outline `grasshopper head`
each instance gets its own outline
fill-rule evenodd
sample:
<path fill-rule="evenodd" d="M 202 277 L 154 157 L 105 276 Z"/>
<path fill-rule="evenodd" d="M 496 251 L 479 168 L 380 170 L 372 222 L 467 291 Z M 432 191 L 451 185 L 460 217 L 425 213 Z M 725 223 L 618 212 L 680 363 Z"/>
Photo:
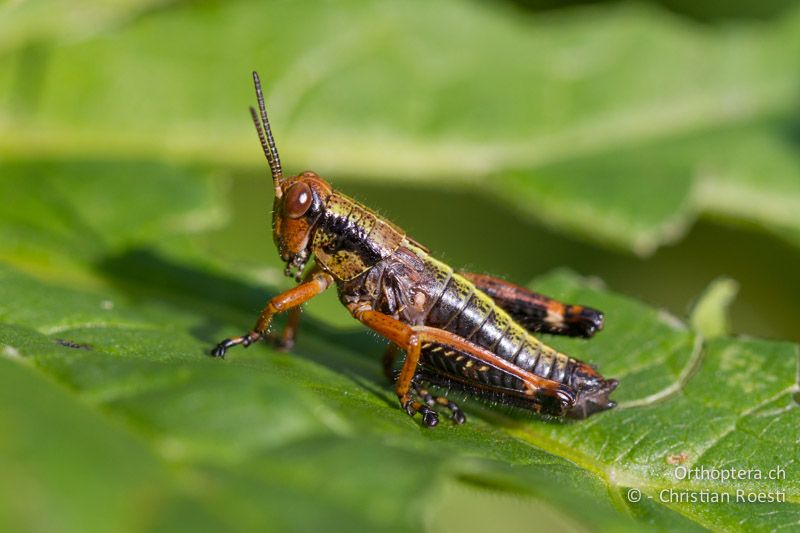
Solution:
<path fill-rule="evenodd" d="M 331 188 L 329 184 L 313 172 L 307 171 L 295 177 L 281 179 L 275 189 L 275 199 L 273 209 L 273 236 L 281 257 L 287 264 L 285 273 L 299 280 L 310 254 L 311 234 L 315 223 L 325 209 L 325 200 L 331 195 Z"/>

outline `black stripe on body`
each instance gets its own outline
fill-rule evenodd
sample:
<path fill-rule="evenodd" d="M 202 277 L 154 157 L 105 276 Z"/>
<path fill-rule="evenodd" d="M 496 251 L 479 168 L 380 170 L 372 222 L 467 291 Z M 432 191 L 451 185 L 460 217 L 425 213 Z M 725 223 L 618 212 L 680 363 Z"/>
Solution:
<path fill-rule="evenodd" d="M 370 233 L 374 229 L 376 222 L 373 215 L 360 208 L 355 206 L 346 214 L 338 213 L 331 211 L 325 211 L 318 222 L 316 231 L 325 233 L 330 238 L 325 242 L 323 250 L 330 255 L 340 251 L 349 251 L 360 257 L 364 264 L 371 265 L 377 263 L 382 257 L 382 250 L 379 244 L 368 238 Z"/>

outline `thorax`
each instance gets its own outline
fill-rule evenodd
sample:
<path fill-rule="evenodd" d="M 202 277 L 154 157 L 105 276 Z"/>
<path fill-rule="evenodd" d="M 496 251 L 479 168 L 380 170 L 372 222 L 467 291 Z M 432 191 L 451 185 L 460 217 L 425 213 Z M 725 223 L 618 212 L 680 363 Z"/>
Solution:
<path fill-rule="evenodd" d="M 316 224 L 312 240 L 312 251 L 319 265 L 333 276 L 338 282 L 347 282 L 363 274 L 396 251 L 405 238 L 405 234 L 396 227 L 356 201 L 338 193 L 333 193 L 326 201 L 327 208 Z"/>

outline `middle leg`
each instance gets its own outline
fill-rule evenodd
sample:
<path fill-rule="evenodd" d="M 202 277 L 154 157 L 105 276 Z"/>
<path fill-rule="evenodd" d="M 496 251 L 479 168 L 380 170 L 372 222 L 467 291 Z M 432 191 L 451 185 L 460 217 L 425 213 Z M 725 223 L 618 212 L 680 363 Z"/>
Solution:
<path fill-rule="evenodd" d="M 466 421 L 466 417 L 464 413 L 456 403 L 450 400 L 446 396 L 440 395 L 433 395 L 416 379 L 412 381 L 412 386 L 415 392 L 424 403 L 430 407 L 438 405 L 443 406 L 449 410 L 451 414 L 451 419 L 458 425 L 462 424 Z M 384 374 L 389 382 L 394 383 L 396 378 L 394 364 L 399 354 L 399 348 L 391 342 L 388 346 L 383 358 L 383 366 Z"/>

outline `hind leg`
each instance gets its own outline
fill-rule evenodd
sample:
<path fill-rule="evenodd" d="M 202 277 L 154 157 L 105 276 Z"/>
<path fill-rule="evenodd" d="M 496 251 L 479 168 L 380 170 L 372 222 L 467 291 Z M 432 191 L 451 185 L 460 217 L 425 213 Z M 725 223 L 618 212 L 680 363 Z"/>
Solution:
<path fill-rule="evenodd" d="M 411 417 L 418 413 L 422 414 L 424 425 L 431 427 L 438 423 L 438 416 L 430 407 L 411 398 L 411 385 L 418 371 L 422 345 L 426 343 L 436 343 L 447 349 L 460 352 L 486 366 L 490 366 L 513 377 L 518 384 L 518 394 L 522 397 L 530 400 L 549 414 L 561 416 L 575 404 L 575 391 L 566 385 L 540 376 L 517 367 L 493 353 L 449 332 L 440 329 L 423 326 L 411 326 L 385 314 L 373 310 L 362 303 L 351 308 L 351 312 L 355 318 L 396 345 L 406 353 L 403 366 L 395 382 L 395 391 L 401 405 Z"/>

